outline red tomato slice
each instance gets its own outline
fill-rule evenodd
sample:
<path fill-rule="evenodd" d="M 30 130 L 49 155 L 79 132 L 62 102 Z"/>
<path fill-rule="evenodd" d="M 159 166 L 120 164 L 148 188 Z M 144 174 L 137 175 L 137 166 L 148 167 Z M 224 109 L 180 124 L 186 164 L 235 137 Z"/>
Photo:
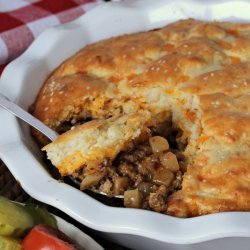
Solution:
<path fill-rule="evenodd" d="M 24 250 L 80 250 L 76 246 L 71 243 L 71 241 L 65 234 L 58 230 L 49 226 L 45 225 L 37 225 L 30 231 L 24 239 L 22 243 L 22 246 Z"/>

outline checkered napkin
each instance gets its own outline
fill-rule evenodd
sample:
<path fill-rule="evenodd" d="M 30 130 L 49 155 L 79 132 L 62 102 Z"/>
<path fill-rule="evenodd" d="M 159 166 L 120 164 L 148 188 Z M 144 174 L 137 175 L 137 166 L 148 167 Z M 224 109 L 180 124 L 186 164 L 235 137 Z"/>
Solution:
<path fill-rule="evenodd" d="M 101 2 L 101 0 L 0 0 L 0 65 L 6 64 L 21 54 L 40 33 L 46 29 L 53 26 L 73 20 Z"/>

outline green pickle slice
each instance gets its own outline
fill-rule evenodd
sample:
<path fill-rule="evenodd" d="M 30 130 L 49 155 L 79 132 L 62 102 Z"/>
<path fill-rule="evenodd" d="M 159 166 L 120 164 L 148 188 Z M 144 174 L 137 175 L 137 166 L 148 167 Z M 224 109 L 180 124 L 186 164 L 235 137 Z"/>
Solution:
<path fill-rule="evenodd" d="M 5 236 L 20 237 L 24 235 L 28 230 L 34 226 L 34 220 L 33 218 L 26 209 L 22 205 L 14 203 L 9 200 L 5 198 L 0 196 L 0 235 Z"/>
<path fill-rule="evenodd" d="M 0 236 L 0 249 L 3 250 L 22 250 L 22 247 L 19 241 L 16 239 L 6 236 Z"/>
<path fill-rule="evenodd" d="M 45 224 L 57 229 L 57 222 L 54 216 L 50 214 L 47 210 L 35 204 L 29 204 L 25 205 L 26 212 L 27 210 L 28 212 L 33 218 L 35 225 L 40 224 Z"/>

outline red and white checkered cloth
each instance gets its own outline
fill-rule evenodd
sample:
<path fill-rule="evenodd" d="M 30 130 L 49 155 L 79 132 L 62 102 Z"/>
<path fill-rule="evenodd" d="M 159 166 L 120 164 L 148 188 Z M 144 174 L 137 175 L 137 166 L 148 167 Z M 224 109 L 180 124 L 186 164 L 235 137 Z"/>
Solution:
<path fill-rule="evenodd" d="M 73 20 L 101 2 L 101 0 L 0 0 L 0 65 L 6 64 L 21 54 L 41 32 L 50 27 Z"/>

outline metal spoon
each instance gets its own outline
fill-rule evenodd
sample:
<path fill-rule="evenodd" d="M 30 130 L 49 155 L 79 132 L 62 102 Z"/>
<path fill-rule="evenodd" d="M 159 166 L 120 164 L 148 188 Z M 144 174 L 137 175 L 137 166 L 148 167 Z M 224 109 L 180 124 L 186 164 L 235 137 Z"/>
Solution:
<path fill-rule="evenodd" d="M 58 135 L 55 131 L 51 129 L 42 122 L 30 114 L 19 106 L 8 99 L 7 97 L 0 93 L 0 106 L 19 118 L 38 130 L 44 135 L 52 141 L 56 140 L 58 136 Z M 107 194 L 94 188 L 92 189 L 88 189 L 96 193 L 107 196 Z M 123 195 L 115 195 L 111 197 L 114 198 L 124 198 Z M 72 180 L 74 182 L 78 185 L 80 185 L 80 182 L 70 177 Z"/>
<path fill-rule="evenodd" d="M 39 120 L 30 114 L 19 106 L 9 100 L 7 97 L 0 93 L 0 106 L 2 107 L 16 116 L 30 125 L 38 130 L 52 141 L 54 141 L 58 136 L 58 134 L 43 123 Z"/>

